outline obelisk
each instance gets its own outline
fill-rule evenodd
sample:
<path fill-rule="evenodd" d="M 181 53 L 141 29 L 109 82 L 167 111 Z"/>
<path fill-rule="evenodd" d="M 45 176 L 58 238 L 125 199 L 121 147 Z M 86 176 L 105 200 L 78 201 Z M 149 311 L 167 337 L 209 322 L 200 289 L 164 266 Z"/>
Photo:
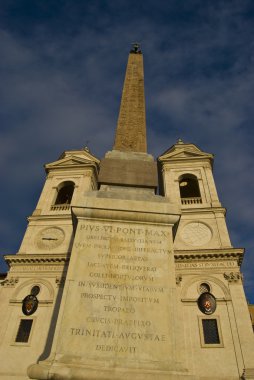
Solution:
<path fill-rule="evenodd" d="M 133 44 L 133 47 L 129 54 L 123 89 L 114 145 L 113 150 L 107 153 L 104 159 L 101 160 L 99 179 L 99 185 L 107 185 L 135 187 L 140 187 L 152 190 L 154 194 L 157 184 L 157 166 L 152 156 L 147 153 L 146 125 L 145 108 L 144 81 L 143 55 L 138 44 Z"/>
<path fill-rule="evenodd" d="M 160 380 L 186 379 L 182 360 L 181 342 L 177 341 L 176 333 L 179 329 L 177 317 L 176 287 L 173 248 L 173 228 L 179 220 L 180 212 L 178 205 L 169 203 L 168 199 L 155 194 L 157 179 L 156 165 L 152 156 L 146 153 L 146 134 L 143 73 L 143 61 L 139 46 L 135 44 L 129 56 L 114 147 L 101 162 L 99 178 L 99 190 L 85 193 L 81 203 L 72 207 L 74 238 L 57 324 L 50 355 L 47 359 L 29 367 L 28 372 L 31 379 L 44 380 Z"/>
<path fill-rule="evenodd" d="M 133 48 L 129 54 L 122 95 L 121 103 L 115 137 L 114 150 L 137 152 L 147 152 L 146 129 L 145 104 L 144 87 L 144 80 L 143 57 L 142 53 L 138 44 L 134 44 Z"/>

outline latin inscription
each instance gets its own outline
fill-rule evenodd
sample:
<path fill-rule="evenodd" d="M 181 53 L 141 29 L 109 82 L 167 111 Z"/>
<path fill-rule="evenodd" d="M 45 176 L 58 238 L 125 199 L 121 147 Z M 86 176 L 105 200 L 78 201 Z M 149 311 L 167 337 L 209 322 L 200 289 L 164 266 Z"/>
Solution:
<path fill-rule="evenodd" d="M 107 330 L 91 329 L 81 328 L 75 329 L 77 328 L 71 328 L 71 335 L 80 336 L 90 336 L 94 338 L 105 338 L 107 339 L 112 338 L 116 338 L 120 340 L 133 340 L 154 341 L 165 341 L 165 335 L 159 335 L 151 333 L 137 333 L 132 331 L 116 333 L 113 331 Z"/>
<path fill-rule="evenodd" d="M 63 270 L 63 264 L 58 266 L 46 265 L 47 266 L 43 265 L 37 264 L 39 265 L 29 265 L 25 266 L 15 265 L 15 272 L 20 272 L 18 271 L 27 272 L 32 272 L 49 271 L 53 271 L 62 272 Z"/>
<path fill-rule="evenodd" d="M 135 302 L 150 303 L 159 303 L 159 298 L 145 297 L 122 296 L 118 297 L 110 294 L 103 294 L 85 293 L 81 293 L 81 298 L 95 299 L 113 301 L 128 302 L 132 302 L 137 303 Z"/>
<path fill-rule="evenodd" d="M 233 261 L 217 261 L 215 262 L 212 261 L 208 262 L 203 262 L 185 263 L 176 263 L 176 267 L 177 269 L 184 268 L 192 269 L 201 268 L 217 268 L 234 267 L 238 267 L 237 262 Z"/>
<path fill-rule="evenodd" d="M 163 237 L 167 238 L 171 236 L 169 231 L 161 230 L 138 228 L 126 227 L 122 227 L 110 225 L 106 225 L 86 224 L 81 224 L 79 228 L 80 231 L 84 231 L 101 233 L 108 233 L 119 234 L 135 236 L 142 236 Z"/>
<path fill-rule="evenodd" d="M 171 250 L 169 244 L 171 233 L 170 228 L 128 226 L 118 223 L 110 225 L 92 223 L 82 223 L 78 227 L 74 244 L 75 252 L 78 258 L 78 275 L 74 282 L 76 298 L 79 302 L 78 306 L 80 317 L 75 318 L 76 322 L 69 329 L 69 335 L 75 339 L 82 340 L 89 345 L 89 354 L 99 352 L 109 355 L 113 353 L 133 356 L 144 351 L 144 341 L 149 347 L 149 353 L 156 349 L 155 345 L 164 345 L 169 340 L 168 333 L 168 323 L 165 318 L 158 322 L 158 315 L 163 315 L 168 312 L 165 302 L 168 296 L 167 288 L 168 276 L 165 266 L 171 256 Z"/>
<path fill-rule="evenodd" d="M 134 354 L 136 351 L 136 347 L 123 346 L 119 346 L 101 345 L 96 345 L 96 351 L 117 352 L 127 353 Z"/>

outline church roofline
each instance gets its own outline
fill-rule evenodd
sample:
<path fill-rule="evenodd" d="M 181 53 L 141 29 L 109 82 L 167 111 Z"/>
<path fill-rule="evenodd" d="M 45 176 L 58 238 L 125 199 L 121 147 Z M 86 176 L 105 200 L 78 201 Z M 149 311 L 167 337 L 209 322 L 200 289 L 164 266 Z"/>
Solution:
<path fill-rule="evenodd" d="M 90 159 L 95 161 L 99 163 L 100 162 L 99 158 L 98 158 L 91 153 L 87 147 L 85 147 L 85 148 L 77 150 L 78 149 L 72 150 L 67 150 L 62 152 L 58 159 L 59 160 L 60 160 L 66 157 L 75 155 L 79 155 L 81 154 L 86 156 L 90 158 Z"/>
<path fill-rule="evenodd" d="M 211 166 L 213 164 L 214 156 L 213 154 L 202 151 L 198 146 L 192 143 L 184 143 L 180 140 L 179 139 L 177 143 L 173 145 L 165 151 L 157 158 L 159 163 L 169 160 L 194 160 L 207 159 L 211 162 Z"/>
<path fill-rule="evenodd" d="M 186 150 L 187 147 L 189 147 L 197 151 L 198 152 L 202 153 L 209 156 L 213 157 L 215 156 L 211 153 L 206 152 L 201 150 L 196 144 L 188 142 L 186 143 L 179 139 L 178 141 L 163 152 L 159 157 L 159 158 L 178 149 Z"/>
<path fill-rule="evenodd" d="M 85 152 L 87 155 L 92 157 L 98 160 L 98 158 L 93 155 L 90 151 L 88 147 L 85 147 L 81 149 L 71 149 L 65 150 L 60 154 L 59 159 L 63 158 L 68 154 L 74 154 L 74 153 L 78 154 L 83 153 Z"/>
<path fill-rule="evenodd" d="M 99 168 L 100 160 L 94 156 L 86 150 L 74 150 L 70 151 L 65 151 L 60 155 L 59 159 L 50 163 L 45 164 L 44 167 L 46 171 L 47 172 L 52 169 L 63 169 L 70 166 L 73 168 L 73 167 L 88 166 L 92 166 L 97 168 L 98 169 Z"/>

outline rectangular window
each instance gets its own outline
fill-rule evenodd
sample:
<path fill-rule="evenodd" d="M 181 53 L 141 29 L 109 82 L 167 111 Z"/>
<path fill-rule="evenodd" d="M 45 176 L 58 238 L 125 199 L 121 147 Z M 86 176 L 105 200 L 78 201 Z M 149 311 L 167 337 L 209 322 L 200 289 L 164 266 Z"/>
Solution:
<path fill-rule="evenodd" d="M 204 318 L 203 316 L 198 316 L 199 324 L 199 331 L 201 347 L 208 348 L 215 348 L 224 347 L 221 329 L 219 316 L 217 316 L 213 315 L 213 316 Z"/>
<path fill-rule="evenodd" d="M 15 342 L 20 343 L 27 343 L 29 339 L 30 334 L 33 322 L 33 319 L 21 319 L 20 322 L 17 334 L 15 340 Z"/>
<path fill-rule="evenodd" d="M 219 335 L 217 321 L 216 319 L 202 319 L 203 331 L 204 339 L 204 343 L 207 344 L 220 344 L 220 340 Z"/>

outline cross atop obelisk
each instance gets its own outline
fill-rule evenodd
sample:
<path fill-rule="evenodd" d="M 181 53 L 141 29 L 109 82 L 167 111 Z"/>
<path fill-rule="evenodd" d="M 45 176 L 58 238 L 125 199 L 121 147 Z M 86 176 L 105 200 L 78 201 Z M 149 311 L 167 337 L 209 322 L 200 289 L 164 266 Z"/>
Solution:
<path fill-rule="evenodd" d="M 138 152 L 147 152 L 146 131 L 145 105 L 144 84 L 143 56 L 138 43 L 134 43 L 129 55 L 123 89 L 117 127 L 115 137 L 114 150 Z"/>

